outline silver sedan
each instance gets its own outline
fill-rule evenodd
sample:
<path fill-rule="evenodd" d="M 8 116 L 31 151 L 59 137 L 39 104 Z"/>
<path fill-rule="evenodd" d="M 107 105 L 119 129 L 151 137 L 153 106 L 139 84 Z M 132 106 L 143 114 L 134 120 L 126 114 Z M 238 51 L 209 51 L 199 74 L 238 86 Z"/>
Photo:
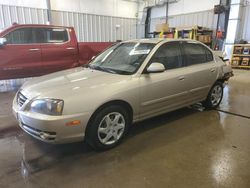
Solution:
<path fill-rule="evenodd" d="M 200 42 L 189 40 L 141 39 L 124 42 L 114 45 L 93 59 L 88 65 L 51 74 L 33 79 L 25 83 L 17 93 L 13 102 L 13 112 L 18 121 L 21 128 L 27 133 L 40 140 L 51 143 L 62 143 L 80 141 L 84 139 L 95 149 L 109 149 L 119 144 L 128 131 L 128 127 L 134 122 L 140 121 L 199 102 L 202 102 L 207 108 L 216 108 L 221 102 L 223 95 L 223 83 L 228 80 L 232 73 L 231 67 L 227 65 L 205 45 Z"/>

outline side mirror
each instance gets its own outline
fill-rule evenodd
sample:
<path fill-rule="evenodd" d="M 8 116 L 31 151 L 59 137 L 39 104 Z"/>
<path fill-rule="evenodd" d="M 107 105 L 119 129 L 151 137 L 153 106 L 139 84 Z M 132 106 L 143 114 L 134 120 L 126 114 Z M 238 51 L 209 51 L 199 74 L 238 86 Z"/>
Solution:
<path fill-rule="evenodd" d="M 7 39 L 5 38 L 0 38 L 0 47 L 5 45 L 7 43 Z"/>
<path fill-rule="evenodd" d="M 165 70 L 165 68 L 163 64 L 161 63 L 160 63 L 154 62 L 156 63 L 152 63 L 147 69 L 147 72 L 150 73 L 158 73 L 166 71 Z"/>

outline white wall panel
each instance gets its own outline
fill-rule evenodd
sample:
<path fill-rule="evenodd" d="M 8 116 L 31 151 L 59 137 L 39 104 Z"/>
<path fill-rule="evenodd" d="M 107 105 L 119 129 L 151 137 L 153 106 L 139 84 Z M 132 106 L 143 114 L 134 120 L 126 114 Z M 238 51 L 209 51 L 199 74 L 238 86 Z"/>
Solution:
<path fill-rule="evenodd" d="M 18 6 L 27 7 L 34 8 L 47 9 L 47 7 L 46 0 L 1 0 L 0 3 L 0 4 L 5 5 L 14 6 Z"/>
<path fill-rule="evenodd" d="M 75 12 L 82 12 L 92 14 L 105 15 L 121 17 L 126 17 L 135 18 L 135 15 L 137 11 L 137 3 L 132 1 L 116 0 L 50 0 L 51 2 L 51 8 L 54 10 L 64 11 Z M 0 0 L 0 4 L 12 6 L 20 6 L 33 8 L 37 8 L 46 9 L 47 7 L 46 0 Z"/>
<path fill-rule="evenodd" d="M 137 3 L 133 1 L 115 0 L 51 0 L 51 9 L 61 11 L 78 12 L 82 12 L 90 14 L 103 15 L 118 17 L 124 17 L 135 18 L 135 16 L 137 12 L 138 7 Z"/>
<path fill-rule="evenodd" d="M 16 22 L 20 24 L 46 24 L 48 20 L 47 11 L 46 9 L 31 8 L 25 7 L 21 7 L 5 5 L 0 5 L 0 30 L 1 30 L 12 25 L 12 23 Z"/>
<path fill-rule="evenodd" d="M 179 0 L 178 2 L 172 3 L 169 4 L 168 13 L 169 18 L 168 21 L 170 27 L 187 26 L 199 25 L 202 26 L 214 29 L 216 28 L 216 25 L 218 16 L 213 14 L 213 10 L 214 6 L 215 5 L 220 3 L 220 0 L 210 0 L 205 1 L 199 0 L 201 1 L 193 0 Z M 164 6 L 156 6 L 151 9 L 151 21 L 150 30 L 151 32 L 155 30 L 155 26 L 156 24 L 165 22 L 166 10 L 166 5 L 162 5 Z"/>
<path fill-rule="evenodd" d="M 173 15 L 184 14 L 193 13 L 197 12 L 206 11 L 214 8 L 214 4 L 215 5 L 220 3 L 220 0 L 180 0 L 179 2 L 175 3 L 169 4 L 169 15 Z"/>
<path fill-rule="evenodd" d="M 137 22 L 135 18 L 128 18 L 108 16 L 81 13 L 75 12 L 57 11 L 53 10 L 52 13 L 52 24 L 57 25 L 68 26 L 72 26 L 74 27 L 79 41 L 99 42 L 110 41 L 123 40 L 127 40 L 136 38 L 136 24 Z M 11 6 L 5 5 L 0 5 L 0 30 L 9 26 L 14 22 L 22 24 L 46 24 L 48 20 L 47 11 L 46 9 L 42 9 L 22 7 Z"/>
<path fill-rule="evenodd" d="M 220 3 L 220 0 L 179 0 L 178 2 L 172 3 L 169 4 L 168 13 L 169 16 L 184 14 L 194 13 L 197 12 L 206 11 L 214 8 L 214 4 L 215 5 Z M 162 6 L 156 6 L 152 8 L 151 15 L 152 18 L 161 17 L 166 15 L 166 5 Z"/>
<path fill-rule="evenodd" d="M 216 25 L 218 17 L 218 15 L 214 15 L 213 10 L 209 10 L 205 11 L 186 14 L 177 15 L 169 16 L 168 21 L 170 27 L 179 27 L 188 26 L 186 27 L 197 25 L 213 29 L 216 29 Z M 150 27 L 150 32 L 153 32 L 155 29 L 156 24 L 163 23 L 165 22 L 165 17 L 160 17 L 156 18 L 151 18 Z"/>
<path fill-rule="evenodd" d="M 190 26 L 197 25 L 214 29 L 216 28 L 216 21 L 218 18 L 218 16 L 213 14 L 213 10 L 209 10 L 209 11 L 198 12 L 189 14 L 178 15 L 169 17 L 169 23 L 170 27 L 186 26 Z"/>
<path fill-rule="evenodd" d="M 104 42 L 120 40 L 127 40 L 136 38 L 136 18 L 127 18 L 107 16 L 98 15 L 81 13 L 74 12 L 58 11 L 52 10 L 52 23 L 55 25 L 74 26 L 79 41 L 94 42 Z"/>

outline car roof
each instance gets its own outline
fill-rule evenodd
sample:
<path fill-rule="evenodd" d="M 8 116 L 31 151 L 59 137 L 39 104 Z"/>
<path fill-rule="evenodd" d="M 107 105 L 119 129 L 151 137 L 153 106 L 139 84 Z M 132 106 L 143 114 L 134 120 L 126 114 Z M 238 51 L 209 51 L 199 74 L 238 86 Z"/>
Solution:
<path fill-rule="evenodd" d="M 17 28 L 31 27 L 35 27 L 48 28 L 55 28 L 53 27 L 60 28 L 71 28 L 73 27 L 61 26 L 54 25 L 44 24 L 19 24 L 15 23 L 13 24 L 5 29 L 6 30 L 1 31 L 3 32 L 7 30 L 11 30 Z"/>
<path fill-rule="evenodd" d="M 60 27 L 65 28 L 69 28 L 71 27 L 63 26 L 54 25 L 46 24 L 14 24 L 10 27 Z"/>
<path fill-rule="evenodd" d="M 125 41 L 125 43 L 129 42 L 142 43 L 151 43 L 156 44 L 163 41 L 169 42 L 172 41 L 187 41 L 191 42 L 200 43 L 196 40 L 186 39 L 174 39 L 158 38 L 146 38 L 144 39 L 135 39 L 127 41 Z"/>

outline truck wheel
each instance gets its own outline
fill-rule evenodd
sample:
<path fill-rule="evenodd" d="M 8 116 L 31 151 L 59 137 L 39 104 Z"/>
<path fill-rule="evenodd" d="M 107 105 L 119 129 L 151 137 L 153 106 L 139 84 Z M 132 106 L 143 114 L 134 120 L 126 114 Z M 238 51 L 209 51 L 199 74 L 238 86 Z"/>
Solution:
<path fill-rule="evenodd" d="M 126 109 L 120 106 L 116 105 L 112 105 L 105 108 L 100 111 L 92 118 L 92 122 L 90 122 L 89 126 L 86 133 L 86 142 L 96 150 L 105 150 L 110 149 L 118 145 L 126 134 L 128 130 L 129 125 L 131 121 L 128 113 Z"/>
<path fill-rule="evenodd" d="M 206 108 L 211 109 L 217 108 L 220 104 L 223 97 L 223 83 L 219 82 L 216 82 L 212 87 L 210 90 L 206 100 L 203 103 L 203 104 Z"/>

